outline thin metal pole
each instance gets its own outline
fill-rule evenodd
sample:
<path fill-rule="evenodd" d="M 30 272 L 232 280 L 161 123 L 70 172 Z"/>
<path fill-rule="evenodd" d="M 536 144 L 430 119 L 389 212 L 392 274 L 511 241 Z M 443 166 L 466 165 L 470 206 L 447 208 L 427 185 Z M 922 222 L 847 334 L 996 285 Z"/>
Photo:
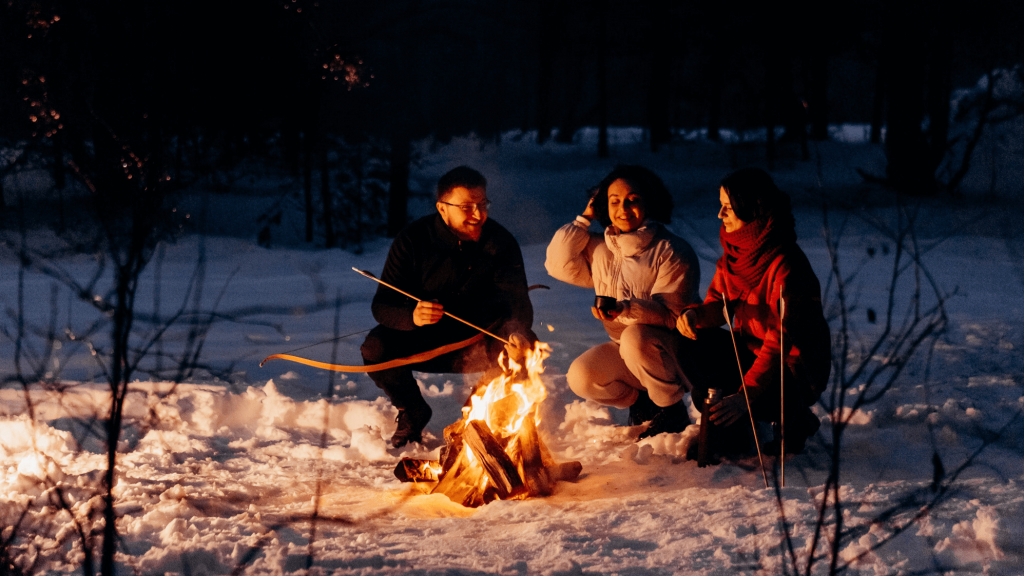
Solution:
<path fill-rule="evenodd" d="M 768 489 L 767 477 L 756 431 L 756 426 L 754 421 L 748 394 L 747 390 L 743 382 L 743 372 L 738 352 L 738 348 L 733 329 L 732 322 L 728 309 L 727 300 L 723 298 L 723 308 L 733 345 L 739 371 L 741 383 L 740 387 L 744 394 L 752 428 L 755 444 L 763 477 L 765 488 Z"/>
<path fill-rule="evenodd" d="M 418 302 L 423 300 L 377 278 L 370 272 L 352 267 L 352 270 L 380 284 L 392 289 Z M 443 314 L 471 327 L 506 344 L 511 344 L 511 342 L 471 323 L 451 314 L 443 310 Z"/>
<path fill-rule="evenodd" d="M 785 299 L 780 295 L 779 303 L 780 309 L 779 317 L 780 345 L 780 358 L 781 362 L 780 375 L 780 452 L 781 486 L 785 488 L 785 473 L 784 469 L 785 463 L 785 415 L 784 387 L 785 369 L 786 369 L 785 362 L 786 355 L 784 345 L 784 330 L 783 321 L 785 314 Z"/>

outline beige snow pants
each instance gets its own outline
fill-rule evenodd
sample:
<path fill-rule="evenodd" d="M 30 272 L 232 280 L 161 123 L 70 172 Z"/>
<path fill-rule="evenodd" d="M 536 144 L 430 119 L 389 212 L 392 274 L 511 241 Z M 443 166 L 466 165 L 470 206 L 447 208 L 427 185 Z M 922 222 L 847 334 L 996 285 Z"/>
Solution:
<path fill-rule="evenodd" d="M 619 343 L 607 342 L 593 347 L 573 361 L 567 373 L 567 380 L 570 387 L 578 396 L 605 405 L 626 409 L 636 401 L 639 390 L 647 390 L 650 398 L 656 405 L 664 407 L 677 403 L 692 387 L 682 371 L 677 357 L 681 335 L 674 330 L 656 326 L 637 324 L 626 327 L 621 335 Z"/>

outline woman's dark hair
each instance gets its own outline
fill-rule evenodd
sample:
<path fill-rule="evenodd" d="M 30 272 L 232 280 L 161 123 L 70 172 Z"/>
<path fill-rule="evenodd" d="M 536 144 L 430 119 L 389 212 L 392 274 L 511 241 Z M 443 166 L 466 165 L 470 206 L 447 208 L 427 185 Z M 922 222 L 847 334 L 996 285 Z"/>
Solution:
<path fill-rule="evenodd" d="M 726 191 L 736 217 L 745 222 L 752 222 L 778 209 L 783 209 L 787 212 L 791 212 L 789 197 L 777 187 L 770 175 L 760 168 L 744 168 L 728 175 L 720 181 L 720 185 Z"/>
<path fill-rule="evenodd" d="M 628 183 L 634 192 L 643 199 L 645 213 L 647 218 L 666 224 L 670 223 L 674 205 L 672 197 L 663 182 L 655 173 L 644 167 L 636 165 L 617 165 L 598 185 L 596 194 L 592 205 L 596 219 L 605 227 L 609 226 L 611 222 L 608 212 L 608 188 L 614 182 L 621 179 Z"/>

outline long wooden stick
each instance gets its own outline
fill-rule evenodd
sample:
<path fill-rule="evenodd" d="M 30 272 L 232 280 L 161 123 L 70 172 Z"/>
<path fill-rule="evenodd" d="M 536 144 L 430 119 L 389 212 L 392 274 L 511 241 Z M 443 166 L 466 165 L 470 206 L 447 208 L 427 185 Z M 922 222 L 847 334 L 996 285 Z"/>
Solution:
<path fill-rule="evenodd" d="M 733 330 L 732 321 L 730 317 L 727 304 L 727 300 L 723 299 L 723 307 L 733 345 L 739 371 L 741 386 L 745 398 L 755 443 L 755 447 L 757 451 L 760 465 L 762 472 L 765 488 L 769 487 L 763 460 L 756 431 L 756 426 L 753 417 L 748 393 L 743 381 L 743 376 L 742 365 L 739 357 L 737 344 Z"/>
<path fill-rule="evenodd" d="M 423 300 L 377 278 L 371 272 L 352 267 L 352 270 L 376 282 L 400 293 L 418 302 Z M 443 314 L 471 327 L 506 344 L 511 344 L 509 340 L 500 337 L 488 331 L 458 317 L 453 315 L 446 311 L 443 311 Z"/>
<path fill-rule="evenodd" d="M 780 295 L 779 303 L 780 309 L 779 319 L 781 368 L 780 371 L 780 452 L 781 486 L 785 488 L 785 474 L 784 470 L 785 462 L 785 431 L 784 418 L 785 408 L 784 393 L 785 361 L 786 355 L 784 345 L 784 334 L 783 319 L 785 315 L 785 299 Z"/>

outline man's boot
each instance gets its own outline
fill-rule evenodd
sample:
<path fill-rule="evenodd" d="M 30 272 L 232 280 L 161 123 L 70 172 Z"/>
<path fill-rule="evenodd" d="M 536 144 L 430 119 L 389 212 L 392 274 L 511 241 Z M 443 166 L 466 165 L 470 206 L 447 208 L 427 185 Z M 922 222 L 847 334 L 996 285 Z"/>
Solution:
<path fill-rule="evenodd" d="M 432 409 L 421 399 L 419 403 L 412 403 L 404 408 L 400 408 L 397 418 L 397 428 L 391 440 L 392 445 L 396 448 L 400 448 L 411 442 L 422 442 L 422 432 L 432 415 Z"/>
<path fill-rule="evenodd" d="M 666 407 L 660 408 L 653 418 L 649 427 L 638 436 L 638 440 L 664 433 L 681 433 L 689 424 L 689 417 L 685 403 L 681 400 L 675 404 Z"/>

